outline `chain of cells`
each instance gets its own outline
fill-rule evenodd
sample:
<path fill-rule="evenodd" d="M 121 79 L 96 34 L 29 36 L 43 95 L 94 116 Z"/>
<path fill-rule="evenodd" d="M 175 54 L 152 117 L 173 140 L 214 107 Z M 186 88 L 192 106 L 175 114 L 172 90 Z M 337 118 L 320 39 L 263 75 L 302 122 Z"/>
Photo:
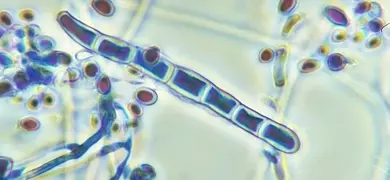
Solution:
<path fill-rule="evenodd" d="M 24 102 L 28 110 L 34 112 L 44 107 L 51 108 L 61 99 L 49 90 L 59 85 L 67 84 L 72 88 L 79 88 L 81 82 L 90 82 L 90 88 L 99 94 L 95 109 L 91 112 L 89 123 L 97 131 L 81 143 L 75 143 L 59 145 L 54 150 L 64 149 L 70 151 L 66 154 L 55 158 L 32 169 L 25 166 L 17 165 L 11 157 L 0 156 L 0 179 L 31 179 L 48 172 L 69 161 L 83 157 L 89 149 L 102 139 L 122 130 L 137 128 L 146 107 L 154 105 L 158 100 L 158 95 L 154 89 L 144 86 L 137 88 L 133 96 L 134 101 L 130 102 L 124 107 L 116 101 L 114 92 L 115 78 L 109 76 L 103 72 L 101 67 L 88 54 L 96 54 L 110 61 L 127 67 L 130 74 L 143 78 L 149 78 L 167 87 L 173 95 L 188 102 L 201 105 L 211 110 L 237 127 L 272 146 L 274 150 L 264 150 L 263 154 L 274 166 L 275 173 L 279 179 L 284 179 L 284 173 L 279 156 L 280 152 L 287 153 L 296 153 L 300 147 L 299 137 L 293 130 L 252 109 L 239 101 L 236 97 L 222 89 L 202 75 L 189 68 L 178 65 L 172 60 L 163 55 L 159 47 L 141 47 L 125 41 L 120 38 L 107 35 L 81 21 L 66 11 L 59 12 L 56 19 L 63 30 L 73 41 L 85 48 L 84 52 L 76 53 L 76 59 L 86 59 L 81 62 L 75 62 L 70 54 L 56 49 L 56 42 L 53 37 L 41 33 L 38 25 L 32 23 L 35 17 L 34 11 L 27 9 L 19 11 L 19 17 L 25 24 L 15 24 L 13 16 L 7 11 L 0 12 L 0 63 L 1 67 L 0 96 L 4 98 L 11 97 L 17 100 L 19 94 L 32 89 L 40 89 L 37 93 L 30 97 Z M 334 27 L 329 36 L 312 56 L 301 60 L 298 64 L 298 71 L 304 74 L 314 73 L 326 65 L 331 72 L 340 72 L 349 64 L 355 63 L 352 59 L 332 48 L 333 44 L 345 43 L 350 41 L 354 43 L 364 43 L 366 48 L 375 49 L 381 46 L 382 42 L 381 32 L 385 31 L 386 26 L 382 18 L 382 7 L 376 2 L 361 1 L 357 3 L 353 11 L 360 29 L 351 35 L 346 28 L 355 22 L 341 8 L 330 5 L 324 7 L 323 15 Z M 103 146 L 94 156 L 101 157 L 122 149 L 126 151 L 127 155 L 117 167 L 115 173 L 110 179 L 129 178 L 133 180 L 140 179 L 153 179 L 157 177 L 157 173 L 151 164 L 141 164 L 132 169 L 127 165 L 130 158 L 132 143 L 131 135 L 127 134 L 127 139 Z M 289 45 L 278 45 L 261 49 L 258 55 L 258 61 L 262 63 L 272 63 L 274 85 L 282 89 L 288 81 L 287 71 L 290 49 Z M 296 12 L 298 5 L 298 0 L 280 0 L 277 8 L 280 14 L 287 17 L 280 34 L 283 38 L 288 38 L 304 24 L 305 14 Z M 38 131 L 44 127 L 40 119 L 32 115 L 27 115 L 20 118 L 16 127 L 28 133 Z M 109 17 L 115 13 L 115 5 L 109 0 L 93 0 L 91 6 L 100 16 Z M 117 121 L 120 112 L 126 112 L 125 121 L 121 122 Z M 131 82 L 135 84 L 142 84 L 142 82 Z"/>

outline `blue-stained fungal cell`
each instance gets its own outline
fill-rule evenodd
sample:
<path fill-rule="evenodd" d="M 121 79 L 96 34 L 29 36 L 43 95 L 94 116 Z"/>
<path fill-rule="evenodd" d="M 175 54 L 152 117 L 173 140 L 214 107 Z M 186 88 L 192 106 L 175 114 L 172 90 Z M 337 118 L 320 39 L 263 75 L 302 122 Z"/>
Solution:
<path fill-rule="evenodd" d="M 340 53 L 333 53 L 328 55 L 327 62 L 328 68 L 332 71 L 340 71 L 344 69 L 346 65 L 347 60 L 345 56 Z"/>
<path fill-rule="evenodd" d="M 275 126 L 276 125 L 270 124 L 269 124 L 264 131 L 264 134 L 263 134 L 266 139 L 270 140 L 286 149 L 290 150 L 295 148 L 296 145 L 294 139 L 291 134 L 284 130 Z"/>
<path fill-rule="evenodd" d="M 332 23 L 339 26 L 345 26 L 345 27 L 349 25 L 350 23 L 348 18 L 347 17 L 346 13 L 341 9 L 337 7 L 333 6 L 326 6 L 324 12 L 326 18 Z"/>
<path fill-rule="evenodd" d="M 53 73 L 43 67 L 33 66 L 27 66 L 25 70 L 26 72 L 27 77 L 30 81 L 31 84 L 40 84 L 47 85 L 51 83 L 53 79 Z"/>
<path fill-rule="evenodd" d="M 20 38 L 24 38 L 26 34 L 24 30 L 25 29 L 20 28 L 18 30 L 17 28 L 14 32 L 16 37 Z"/>
<path fill-rule="evenodd" d="M 129 47 L 125 46 L 121 46 L 115 43 L 108 40 L 103 40 L 99 45 L 98 50 L 101 54 L 102 56 L 109 57 L 113 57 L 116 59 L 123 61 L 127 60 L 128 56 L 129 57 L 131 49 Z"/>
<path fill-rule="evenodd" d="M 36 36 L 33 40 L 32 47 L 33 45 L 33 48 L 39 51 L 46 51 L 53 50 L 55 48 L 56 44 L 55 40 L 52 37 L 44 35 L 39 35 L 41 36 Z"/>
<path fill-rule="evenodd" d="M 77 38 L 77 41 L 81 41 L 84 45 L 91 46 L 94 41 L 96 38 L 96 34 L 85 27 L 84 27 L 82 23 L 78 21 L 75 17 L 66 12 L 60 12 L 58 15 L 58 19 L 57 19 L 61 26 L 65 31 L 65 32 L 74 37 Z"/>
<path fill-rule="evenodd" d="M 28 61 L 27 57 L 23 57 L 21 58 L 21 62 L 20 62 L 22 66 L 23 64 L 23 66 L 28 64 L 29 60 Z"/>
<path fill-rule="evenodd" d="M 26 51 L 26 47 L 24 43 L 18 43 L 16 46 L 17 51 L 20 53 L 24 53 Z"/>
<path fill-rule="evenodd" d="M 13 81 L 17 89 L 25 89 L 29 84 L 29 79 L 28 81 L 27 76 L 25 72 L 23 71 L 18 71 L 13 77 Z"/>
<path fill-rule="evenodd" d="M 13 170 L 8 174 L 10 175 L 6 176 L 8 179 L 16 179 L 21 176 L 21 174 L 24 172 L 22 171 L 26 168 L 22 168 L 14 170 Z"/>
<path fill-rule="evenodd" d="M 0 27 L 0 39 L 6 32 L 6 30 L 5 29 Z"/>
<path fill-rule="evenodd" d="M 24 54 L 30 62 L 35 63 L 33 64 L 45 65 L 40 54 L 36 51 L 31 50 L 26 52 L 24 53 L 26 54 Z"/>
<path fill-rule="evenodd" d="M 178 69 L 176 74 L 174 75 L 173 79 L 173 83 L 181 89 L 197 97 L 198 96 L 199 96 L 201 92 L 206 86 L 206 82 L 204 82 L 201 80 L 195 77 L 180 69 Z"/>
<path fill-rule="evenodd" d="M 10 171 L 11 171 L 11 170 L 13 166 L 13 160 L 7 157 L 1 156 L 0 157 L 0 179 L 4 179 L 1 177 L 5 177 L 6 173 Z"/>
<path fill-rule="evenodd" d="M 378 18 L 376 18 L 372 19 L 372 20 L 368 22 L 368 28 L 373 32 L 380 32 L 382 28 L 383 28 L 385 24 L 383 20 Z"/>
<path fill-rule="evenodd" d="M 28 37 L 33 37 L 37 36 L 40 32 L 40 28 L 39 26 L 35 24 L 30 24 L 32 25 L 25 26 L 25 27 Z"/>
<path fill-rule="evenodd" d="M 41 59 L 41 58 L 38 52 L 32 50 L 30 51 L 29 51 L 25 53 L 26 57 L 28 57 L 31 61 L 35 62 L 36 61 L 40 61 Z"/>
<path fill-rule="evenodd" d="M 252 131 L 253 132 L 257 132 L 258 127 L 260 126 L 263 121 L 263 119 L 256 116 L 250 113 L 246 110 L 244 109 L 240 109 L 237 114 L 235 118 L 235 121 L 242 126 Z"/>
<path fill-rule="evenodd" d="M 361 1 L 363 2 L 359 2 L 355 7 L 354 10 L 356 14 L 361 14 L 367 12 L 371 9 L 371 2 L 367 1 Z"/>
<path fill-rule="evenodd" d="M 11 57 L 5 53 L 4 52 L 0 52 L 0 65 L 4 67 L 4 68 L 8 68 L 13 66 L 13 61 Z"/>
<path fill-rule="evenodd" d="M 155 179 L 157 175 L 154 168 L 150 165 L 148 164 L 143 164 L 137 167 L 132 170 L 130 176 L 130 180 L 153 180 Z"/>
<path fill-rule="evenodd" d="M 35 64 L 40 65 L 57 67 L 59 64 L 69 64 L 71 60 L 71 56 L 66 53 L 61 51 L 51 51 L 48 53 L 42 55 L 40 54 L 36 51 L 29 51 L 25 53 L 25 55 L 28 59 L 29 60 Z"/>
<path fill-rule="evenodd" d="M 155 64 L 150 64 L 144 60 L 143 55 L 142 53 L 137 53 L 137 57 L 135 58 L 134 63 L 140 66 L 145 70 L 151 73 L 155 76 L 159 78 L 161 79 L 159 80 L 163 80 L 167 74 L 168 70 L 168 66 L 165 62 L 161 61 L 160 61 Z"/>
<path fill-rule="evenodd" d="M 51 52 L 45 55 L 44 54 L 42 58 L 42 62 L 44 65 L 53 66 L 57 66 L 59 63 L 59 59 L 57 51 L 51 51 Z"/>
<path fill-rule="evenodd" d="M 222 90 L 217 89 L 214 87 L 212 87 L 207 93 L 205 100 L 205 101 L 208 105 L 217 109 L 227 114 L 229 114 L 237 104 L 233 99 L 234 98 L 225 95 L 220 91 Z"/>
<path fill-rule="evenodd" d="M 268 160 L 269 161 L 274 164 L 277 164 L 278 162 L 278 158 L 270 152 L 266 150 L 263 150 L 263 153 L 264 155 Z"/>

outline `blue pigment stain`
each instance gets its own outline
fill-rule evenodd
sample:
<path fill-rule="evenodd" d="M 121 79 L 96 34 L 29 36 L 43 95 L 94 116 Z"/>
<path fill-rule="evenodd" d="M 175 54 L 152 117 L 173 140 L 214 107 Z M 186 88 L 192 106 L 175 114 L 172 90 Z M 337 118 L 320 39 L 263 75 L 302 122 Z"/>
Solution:
<path fill-rule="evenodd" d="M 26 69 L 26 73 L 27 77 L 33 85 L 34 84 L 39 84 L 48 85 L 52 82 L 53 78 L 53 73 L 46 69 L 42 67 L 27 66 Z"/>
<path fill-rule="evenodd" d="M 18 43 L 16 46 L 18 52 L 20 53 L 24 53 L 26 50 L 26 48 L 24 44 L 22 43 Z"/>
<path fill-rule="evenodd" d="M 256 117 L 247 112 L 245 109 L 241 109 L 237 114 L 235 121 L 241 125 L 245 127 L 253 132 L 257 132 L 258 127 L 260 126 L 263 121 L 263 119 L 258 117 Z"/>
<path fill-rule="evenodd" d="M 194 76 L 193 76 L 188 73 L 184 71 L 179 69 L 173 78 L 173 83 L 181 89 L 195 96 L 199 96 L 202 90 L 206 87 L 206 83 Z"/>
<path fill-rule="evenodd" d="M 355 6 L 354 10 L 356 14 L 362 14 L 369 11 L 371 8 L 371 3 L 367 1 L 363 1 L 359 3 Z"/>
<path fill-rule="evenodd" d="M 22 57 L 21 62 L 21 63 L 23 66 L 29 63 L 27 62 L 29 61 L 26 57 Z"/>
<path fill-rule="evenodd" d="M 0 66 L 1 64 L 4 68 L 8 68 L 13 66 L 13 61 L 10 56 L 9 57 L 6 53 L 0 52 Z"/>
<path fill-rule="evenodd" d="M 26 34 L 24 30 L 25 29 L 16 29 L 18 30 L 14 30 L 16 31 L 14 32 L 16 37 L 20 38 L 24 38 Z"/>
<path fill-rule="evenodd" d="M 287 149 L 293 149 L 295 146 L 296 145 L 294 140 L 290 134 L 282 129 L 278 128 L 275 126 L 271 124 L 269 124 L 264 131 L 264 137 L 282 146 Z"/>
<path fill-rule="evenodd" d="M 107 40 L 103 40 L 100 44 L 98 50 L 103 56 L 109 57 L 113 57 L 119 60 L 124 61 L 129 57 L 130 52 L 130 48 L 126 46 L 121 46 Z"/>
<path fill-rule="evenodd" d="M 342 54 L 338 53 L 333 53 L 329 55 L 328 56 L 327 60 L 328 68 L 332 71 L 339 71 L 345 68 L 346 63 L 346 59 Z"/>
<path fill-rule="evenodd" d="M 40 63 L 41 61 L 41 56 L 37 53 L 39 52 L 33 51 L 29 51 L 25 53 L 25 56 L 30 60 L 35 63 Z"/>
<path fill-rule="evenodd" d="M 5 34 L 6 30 L 2 28 L 0 28 L 0 38 Z"/>
<path fill-rule="evenodd" d="M 19 71 L 14 75 L 13 80 L 13 81 L 17 89 L 23 89 L 27 88 L 29 84 L 29 79 L 28 81 L 27 76 L 25 72 L 23 71 Z"/>
<path fill-rule="evenodd" d="M 52 51 L 48 54 L 44 55 L 42 59 L 42 63 L 45 65 L 52 66 L 58 66 L 59 64 L 60 59 L 59 55 L 57 51 Z"/>
<path fill-rule="evenodd" d="M 325 17 L 332 23 L 339 26 L 345 26 L 345 27 L 349 25 L 350 23 L 345 13 L 342 9 L 339 8 L 334 6 L 326 6 L 324 12 Z"/>
<path fill-rule="evenodd" d="M 208 91 L 205 101 L 208 105 L 210 105 L 218 109 L 227 114 L 229 114 L 232 110 L 237 104 L 231 97 L 223 95 L 221 91 L 213 87 Z"/>
<path fill-rule="evenodd" d="M 142 164 L 131 171 L 130 180 L 153 180 L 156 176 L 157 175 L 154 169 L 151 165 L 147 164 Z"/>
<path fill-rule="evenodd" d="M 52 37 L 43 35 L 41 36 L 37 36 L 33 41 L 33 47 L 39 51 L 46 51 L 53 50 L 55 48 L 56 44 L 55 40 Z"/>
<path fill-rule="evenodd" d="M 11 179 L 15 179 L 19 177 L 23 172 L 25 168 L 21 168 L 21 169 L 12 170 L 9 174 L 5 180 Z"/>
<path fill-rule="evenodd" d="M 383 29 L 384 24 L 385 23 L 381 20 L 377 18 L 376 18 L 372 19 L 372 20 L 368 22 L 368 26 L 371 31 L 373 32 L 377 32 L 381 31 L 382 27 Z"/>
<path fill-rule="evenodd" d="M 39 33 L 39 29 L 40 27 L 38 25 L 34 24 L 30 25 L 29 25 L 25 27 L 25 32 L 27 32 L 27 36 L 30 37 L 34 37 L 38 35 Z"/>
<path fill-rule="evenodd" d="M 162 80 L 166 77 L 168 70 L 168 66 L 165 62 L 161 61 L 159 61 L 155 64 L 151 64 L 147 62 L 144 58 L 142 51 L 143 50 L 138 50 L 136 57 L 134 60 L 134 63 L 140 66 L 145 70 L 151 73 L 155 76 Z"/>

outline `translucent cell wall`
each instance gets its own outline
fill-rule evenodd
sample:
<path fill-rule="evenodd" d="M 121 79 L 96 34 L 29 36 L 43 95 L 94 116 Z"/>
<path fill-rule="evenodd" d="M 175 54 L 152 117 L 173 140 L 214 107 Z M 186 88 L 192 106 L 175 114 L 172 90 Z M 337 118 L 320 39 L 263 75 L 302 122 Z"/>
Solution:
<path fill-rule="evenodd" d="M 0 180 L 27 179 L 105 180 L 109 179 L 154 180 L 389 180 L 389 119 L 388 114 L 390 97 L 389 48 L 390 31 L 388 1 L 334 0 L 213 0 L 29 0 L 0 1 Z"/>

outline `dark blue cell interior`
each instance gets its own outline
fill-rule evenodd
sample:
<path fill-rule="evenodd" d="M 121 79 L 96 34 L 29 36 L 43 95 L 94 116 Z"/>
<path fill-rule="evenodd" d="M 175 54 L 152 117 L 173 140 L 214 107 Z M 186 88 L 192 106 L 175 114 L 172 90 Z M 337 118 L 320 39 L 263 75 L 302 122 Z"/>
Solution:
<path fill-rule="evenodd" d="M 96 37 L 96 34 L 93 32 L 83 27 L 81 22 L 77 22 L 79 21 L 74 17 L 69 14 L 65 14 L 61 16 L 59 20 L 60 25 L 65 29 L 65 31 L 73 35 L 77 38 L 77 40 L 89 46 L 92 45 L 92 44 Z"/>
<path fill-rule="evenodd" d="M 27 66 L 25 71 L 26 71 L 27 78 L 28 78 L 31 84 L 40 84 L 47 85 L 51 83 L 54 77 L 52 72 L 43 67 L 33 66 Z"/>
<path fill-rule="evenodd" d="M 292 136 L 286 132 L 282 130 L 271 124 L 267 126 L 264 133 L 264 137 L 275 142 L 280 145 L 287 149 L 293 149 L 295 145 L 295 142 Z"/>
<path fill-rule="evenodd" d="M 383 23 L 378 19 L 376 18 L 374 19 L 370 21 L 369 21 L 368 25 L 369 29 L 373 32 L 378 32 L 382 29 Z"/>
<path fill-rule="evenodd" d="M 327 59 L 327 63 L 330 70 L 335 71 L 339 71 L 343 69 L 344 69 L 346 61 L 344 56 L 343 55 L 338 53 L 333 53 L 335 54 L 330 54 Z"/>
<path fill-rule="evenodd" d="M 147 164 L 143 164 L 133 169 L 133 170 L 130 175 L 130 180 L 153 180 L 155 179 L 157 175 L 154 169 L 151 165 Z"/>
<path fill-rule="evenodd" d="M 161 61 L 159 61 L 155 64 L 151 64 L 145 61 L 141 52 L 139 52 L 138 51 L 137 56 L 134 61 L 134 63 L 139 65 L 143 67 L 144 69 L 144 70 L 148 71 L 159 78 L 159 80 L 163 80 L 166 75 L 168 71 L 168 66 L 165 62 Z"/>
<path fill-rule="evenodd" d="M 267 161 L 269 161 L 274 164 L 277 164 L 278 162 L 278 158 L 274 155 L 269 152 L 270 151 L 264 150 L 263 151 L 264 156 L 269 160 Z"/>
<path fill-rule="evenodd" d="M 235 120 L 240 124 L 249 129 L 253 131 L 254 132 L 256 132 L 258 127 L 263 121 L 263 119 L 261 118 L 256 117 L 250 114 L 244 109 L 240 109 L 237 115 Z"/>
<path fill-rule="evenodd" d="M 8 68 L 12 66 L 13 64 L 13 62 L 11 58 L 5 54 L 4 53 L 0 53 L 0 65 L 4 67 L 4 68 Z"/>
<path fill-rule="evenodd" d="M 26 34 L 25 33 L 24 29 L 18 29 L 14 32 L 16 37 L 20 38 L 24 38 Z"/>
<path fill-rule="evenodd" d="M 1 28 L 0 29 L 0 37 L 1 37 L 5 34 L 6 30 Z"/>
<path fill-rule="evenodd" d="M 114 102 L 111 96 L 107 95 L 108 96 L 103 96 L 99 101 L 99 119 L 101 119 L 101 126 L 102 130 L 106 131 L 106 132 L 110 131 L 110 130 L 112 123 L 113 120 L 116 119 L 117 116 L 114 105 Z"/>
<path fill-rule="evenodd" d="M 355 13 L 360 14 L 365 13 L 363 12 L 367 12 L 368 8 L 368 4 L 367 3 L 363 1 L 364 2 L 361 2 L 356 5 L 354 9 Z"/>
<path fill-rule="evenodd" d="M 103 56 L 114 57 L 115 57 L 122 61 L 126 60 L 129 56 L 130 52 L 130 48 L 126 46 L 123 47 L 116 44 L 107 40 L 103 40 L 100 44 L 98 50 Z"/>
<path fill-rule="evenodd" d="M 39 55 L 37 51 L 27 51 L 25 54 L 25 56 L 29 58 L 30 60 L 34 62 L 37 61 L 39 62 L 41 60 L 41 56 Z"/>
<path fill-rule="evenodd" d="M 62 63 L 62 61 L 66 54 L 60 51 L 52 51 L 49 53 L 44 55 L 40 55 L 38 52 L 34 51 L 29 51 L 25 53 L 25 56 L 33 63 L 37 65 L 49 66 L 53 66 L 55 67 Z"/>
<path fill-rule="evenodd" d="M 33 42 L 33 48 L 39 50 L 43 51 L 52 50 L 55 46 L 55 42 L 51 37 L 47 36 L 41 36 L 39 39 L 35 40 L 34 44 Z"/>
<path fill-rule="evenodd" d="M 23 71 L 18 71 L 13 77 L 13 81 L 17 89 L 23 89 L 27 88 L 29 84 L 29 79 L 28 81 L 27 76 L 25 72 Z"/>
<path fill-rule="evenodd" d="M 20 177 L 20 176 L 25 168 L 20 168 L 22 169 L 17 169 L 10 172 L 6 179 L 3 180 L 13 179 L 16 179 L 14 178 Z M 4 179 L 0 179 L 2 180 Z"/>
<path fill-rule="evenodd" d="M 44 65 L 54 66 L 58 66 L 59 65 L 60 57 L 57 51 L 51 51 L 51 52 L 43 56 L 42 61 Z"/>
<path fill-rule="evenodd" d="M 18 52 L 21 53 L 25 52 L 26 48 L 24 44 L 22 43 L 18 43 L 16 46 Z"/>
<path fill-rule="evenodd" d="M 37 31 L 33 28 L 29 26 L 24 27 L 26 28 L 27 35 L 30 37 L 33 37 L 37 35 L 38 33 L 39 32 L 35 32 Z"/>
<path fill-rule="evenodd" d="M 232 110 L 237 104 L 232 98 L 224 96 L 220 91 L 213 87 L 208 91 L 208 93 L 206 97 L 205 102 L 214 107 L 217 108 L 227 114 L 229 114 Z"/>
<path fill-rule="evenodd" d="M 184 71 L 179 69 L 173 79 L 173 84 L 174 84 L 183 90 L 184 90 L 193 95 L 196 96 L 200 95 L 201 91 L 206 87 L 206 82 L 204 82 L 201 80 L 189 74 Z"/>

